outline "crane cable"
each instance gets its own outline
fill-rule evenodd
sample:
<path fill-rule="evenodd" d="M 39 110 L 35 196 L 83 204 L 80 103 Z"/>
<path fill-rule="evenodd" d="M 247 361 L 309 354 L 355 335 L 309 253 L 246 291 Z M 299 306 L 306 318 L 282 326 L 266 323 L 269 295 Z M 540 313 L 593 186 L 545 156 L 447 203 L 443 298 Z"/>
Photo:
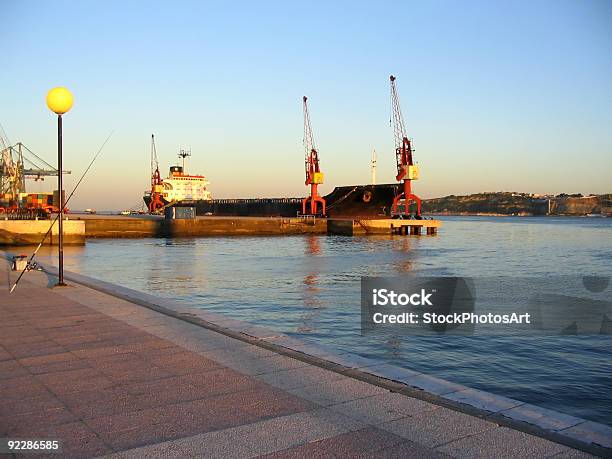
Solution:
<path fill-rule="evenodd" d="M 21 272 L 17 279 L 11 288 L 9 293 L 12 293 L 25 273 L 28 269 L 32 261 L 43 244 L 45 240 L 52 230 L 53 227 L 58 220 L 63 214 L 64 210 L 88 172 L 105 146 L 112 136 L 114 132 L 113 129 L 107 137 L 85 170 L 70 194 L 68 198 L 64 203 L 63 207 L 52 222 L 49 228 L 33 253 L 28 260 L 25 267 Z M 62 173 L 62 171 L 58 171 L 58 173 Z M 59 193 L 63 192 L 59 189 Z"/>

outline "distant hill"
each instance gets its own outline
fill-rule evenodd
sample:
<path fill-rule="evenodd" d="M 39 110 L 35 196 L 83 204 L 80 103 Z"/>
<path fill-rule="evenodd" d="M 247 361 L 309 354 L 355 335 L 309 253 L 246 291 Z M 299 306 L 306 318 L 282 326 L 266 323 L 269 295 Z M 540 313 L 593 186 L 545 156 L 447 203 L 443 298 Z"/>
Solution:
<path fill-rule="evenodd" d="M 423 201 L 423 213 L 455 215 L 574 215 L 601 214 L 612 215 L 612 194 L 582 196 L 578 194 L 571 195 L 561 194 L 554 196 L 546 196 L 533 194 L 510 192 L 487 192 L 463 196 L 452 195 Z"/>

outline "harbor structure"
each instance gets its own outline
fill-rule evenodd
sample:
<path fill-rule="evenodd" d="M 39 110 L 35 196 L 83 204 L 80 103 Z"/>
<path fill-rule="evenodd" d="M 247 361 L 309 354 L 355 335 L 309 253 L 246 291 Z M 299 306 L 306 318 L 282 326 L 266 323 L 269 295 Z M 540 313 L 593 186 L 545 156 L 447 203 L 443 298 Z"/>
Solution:
<path fill-rule="evenodd" d="M 310 187 L 310 195 L 302 200 L 302 214 L 307 215 L 318 215 L 318 204 L 321 204 L 321 216 L 326 216 L 326 201 L 318 194 L 318 186 L 324 183 L 324 175 L 320 168 L 318 152 L 315 146 L 314 139 L 307 102 L 307 97 L 303 96 L 304 131 L 305 161 L 305 170 L 306 176 L 305 185 Z"/>
<path fill-rule="evenodd" d="M 27 180 L 42 181 L 47 177 L 54 177 L 58 175 L 58 170 L 21 142 L 10 145 L 4 136 L 0 135 L 0 217 L 4 214 L 24 214 L 37 208 L 47 213 L 59 211 L 58 195 L 57 191 L 28 192 Z M 70 174 L 70 171 L 64 170 L 62 174 Z"/>
<path fill-rule="evenodd" d="M 396 181 L 400 182 L 403 181 L 403 188 L 401 193 L 396 196 L 393 202 L 393 214 L 398 216 L 399 206 L 403 198 L 404 204 L 403 215 L 410 215 L 410 204 L 413 200 L 416 204 L 416 217 L 420 219 L 421 213 L 421 198 L 412 193 L 411 182 L 419 178 L 419 168 L 414 162 L 411 140 L 407 137 L 397 89 L 395 82 L 396 76 L 390 75 L 391 89 L 392 121 L 394 134 L 397 169 Z"/>

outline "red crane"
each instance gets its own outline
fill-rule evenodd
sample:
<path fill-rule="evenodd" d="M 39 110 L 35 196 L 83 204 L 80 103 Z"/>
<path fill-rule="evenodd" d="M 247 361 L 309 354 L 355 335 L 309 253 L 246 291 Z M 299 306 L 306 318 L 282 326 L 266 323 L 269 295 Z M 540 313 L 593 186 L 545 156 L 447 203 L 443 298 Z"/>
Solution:
<path fill-rule="evenodd" d="M 393 200 L 393 214 L 398 215 L 397 208 L 403 197 L 404 201 L 404 214 L 408 216 L 411 201 L 416 202 L 417 209 L 416 214 L 416 218 L 421 218 L 421 199 L 411 191 L 411 181 L 419 179 L 419 166 L 414 164 L 411 141 L 406 137 L 403 116 L 401 110 L 398 92 L 395 83 L 396 78 L 392 75 L 390 76 L 391 90 L 391 97 L 393 124 L 397 167 L 397 172 L 396 180 L 403 181 L 404 187 L 402 192 Z"/>
<path fill-rule="evenodd" d="M 151 140 L 151 200 L 149 204 L 149 212 L 154 213 L 160 210 L 165 205 L 162 199 L 163 186 L 161 176 L 159 171 L 159 167 L 154 138 L 152 133 Z"/>
<path fill-rule="evenodd" d="M 321 214 L 326 216 L 326 202 L 318 193 L 318 185 L 323 183 L 324 179 L 324 175 L 320 170 L 318 155 L 314 142 L 313 134 L 310 122 L 310 118 L 307 103 L 307 98 L 305 95 L 303 98 L 304 124 L 304 135 L 305 157 L 305 169 L 306 177 L 305 184 L 310 186 L 310 196 L 302 200 L 302 213 L 307 215 L 307 205 L 310 204 L 309 215 L 317 215 L 317 203 L 320 203 L 322 208 Z"/>

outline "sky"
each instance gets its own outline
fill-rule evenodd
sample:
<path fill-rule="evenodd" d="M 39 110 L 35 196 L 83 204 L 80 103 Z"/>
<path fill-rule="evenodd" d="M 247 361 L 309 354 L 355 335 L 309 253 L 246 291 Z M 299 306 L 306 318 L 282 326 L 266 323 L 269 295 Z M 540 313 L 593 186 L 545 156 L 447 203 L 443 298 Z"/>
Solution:
<path fill-rule="evenodd" d="M 326 181 L 320 190 L 327 194 L 334 186 L 370 183 L 370 158 L 376 148 L 378 183 L 393 183 L 396 171 L 390 115 L 389 74 L 395 74 L 408 136 L 412 139 L 422 176 L 413 189 L 424 198 L 501 190 L 540 193 L 612 193 L 612 3 L 608 0 L 467 1 L 333 2 L 77 1 L 38 1 L 0 0 L 0 39 L 4 71 L 0 73 L 0 123 L 11 143 L 21 142 L 52 164 L 56 163 L 56 119 L 44 104 L 47 91 L 63 85 L 74 93 L 74 108 L 64 116 L 64 166 L 73 172 L 65 181 L 69 192 L 111 131 L 111 138 L 68 206 L 75 209 L 115 210 L 140 207 L 144 190 L 150 187 L 150 138 L 154 132 L 163 176 L 181 148 L 191 148 L 187 171 L 207 176 L 214 198 L 305 196 L 302 97 L 307 94 L 314 136 Z M 52 178 L 41 182 L 27 182 L 29 192 L 56 189 Z"/>

